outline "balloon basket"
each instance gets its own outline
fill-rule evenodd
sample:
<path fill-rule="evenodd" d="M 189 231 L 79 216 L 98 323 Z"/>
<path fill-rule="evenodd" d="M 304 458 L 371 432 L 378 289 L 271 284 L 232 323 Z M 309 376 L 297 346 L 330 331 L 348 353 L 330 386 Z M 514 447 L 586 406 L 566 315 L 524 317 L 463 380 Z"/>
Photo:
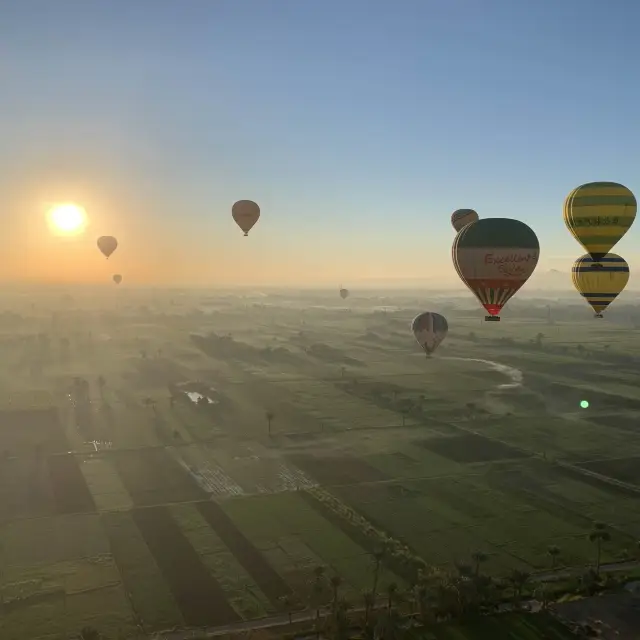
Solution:
<path fill-rule="evenodd" d="M 596 318 L 603 318 L 603 314 L 601 313 L 597 313 L 593 316 Z"/>
<path fill-rule="evenodd" d="M 247 237 L 248 236 L 248 232 L 244 232 L 244 236 Z"/>
<path fill-rule="evenodd" d="M 485 321 L 490 322 L 498 322 L 500 321 L 500 317 L 498 316 L 485 316 Z"/>
<path fill-rule="evenodd" d="M 603 268 L 603 264 L 599 263 L 593 263 L 589 266 L 593 269 L 601 269 Z"/>

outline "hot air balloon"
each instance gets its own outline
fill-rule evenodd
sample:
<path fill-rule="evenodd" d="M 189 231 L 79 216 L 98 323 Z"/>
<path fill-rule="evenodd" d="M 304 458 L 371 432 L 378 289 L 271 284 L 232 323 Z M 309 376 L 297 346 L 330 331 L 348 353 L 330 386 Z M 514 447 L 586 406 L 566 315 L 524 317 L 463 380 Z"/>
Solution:
<path fill-rule="evenodd" d="M 637 210 L 637 203 L 634 194 L 625 186 L 612 182 L 595 182 L 585 184 L 573 190 L 567 197 L 564 204 L 564 221 L 570 232 L 585 249 L 597 264 L 626 233 L 634 221 Z"/>
<path fill-rule="evenodd" d="M 529 226 L 517 220 L 505 218 L 485 218 L 467 225 L 457 235 L 452 246 L 452 256 L 455 269 L 462 280 L 475 295 L 490 315 L 484 318 L 488 321 L 499 321 L 499 313 L 508 301 L 530 277 L 537 265 L 539 253 L 539 244 L 537 236 Z"/>
<path fill-rule="evenodd" d="M 239 200 L 232 207 L 232 215 L 235 221 L 242 230 L 245 236 L 248 236 L 249 231 L 257 222 L 260 216 L 260 208 L 255 202 L 248 200 Z"/>
<path fill-rule="evenodd" d="M 602 313 L 607 307 L 624 289 L 629 279 L 629 267 L 626 261 L 616 254 L 609 253 L 595 262 L 589 253 L 578 258 L 575 262 L 572 269 L 572 277 L 573 283 L 578 292 L 583 296 L 595 311 L 595 317 L 602 318 Z"/>
<path fill-rule="evenodd" d="M 340 287 L 339 292 L 340 295 L 343 300 L 347 298 L 349 295 L 349 291 L 346 289 L 342 287 Z"/>
<path fill-rule="evenodd" d="M 453 212 L 451 218 L 451 222 L 456 232 L 458 232 L 467 225 L 473 222 L 478 221 L 479 217 L 476 211 L 472 209 L 460 209 Z"/>
<path fill-rule="evenodd" d="M 113 281 L 117 284 L 119 285 L 121 283 L 122 279 L 122 275 L 118 274 L 114 274 L 116 275 L 113 275 Z"/>
<path fill-rule="evenodd" d="M 117 239 L 112 236 L 103 236 L 98 238 L 97 243 L 98 248 L 108 260 L 110 256 L 116 249 L 118 245 Z"/>
<path fill-rule="evenodd" d="M 445 338 L 448 332 L 448 324 L 446 318 L 437 313 L 425 312 L 416 316 L 412 322 L 411 328 L 417 341 L 423 349 L 428 358 L 433 353 Z"/>

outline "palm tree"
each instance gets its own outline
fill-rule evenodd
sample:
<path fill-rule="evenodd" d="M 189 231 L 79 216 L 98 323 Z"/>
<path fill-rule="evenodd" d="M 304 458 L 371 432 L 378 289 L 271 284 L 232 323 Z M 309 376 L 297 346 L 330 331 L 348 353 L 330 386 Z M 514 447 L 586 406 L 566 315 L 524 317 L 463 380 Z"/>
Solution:
<path fill-rule="evenodd" d="M 370 623 L 371 613 L 375 605 L 375 601 L 373 595 L 371 591 L 366 591 L 363 593 L 364 609 L 364 627 L 365 633 L 368 631 Z"/>
<path fill-rule="evenodd" d="M 312 587 L 313 600 L 315 601 L 316 613 L 316 634 L 319 639 L 320 635 L 320 613 L 323 593 L 325 585 L 325 566 L 316 566 L 313 571 L 314 577 Z"/>
<path fill-rule="evenodd" d="M 601 523 L 595 523 L 593 530 L 589 534 L 589 540 L 596 545 L 596 566 L 595 573 L 599 577 L 601 560 L 601 546 L 603 542 L 608 542 L 611 538 L 610 534 L 607 530 L 605 524 Z"/>
<path fill-rule="evenodd" d="M 334 616 L 334 619 L 337 613 L 339 590 L 342 583 L 342 579 L 340 576 L 336 575 L 331 577 L 330 582 L 332 589 L 333 596 L 332 599 L 332 608 Z"/>
<path fill-rule="evenodd" d="M 283 607 L 287 612 L 289 621 L 289 625 L 292 625 L 292 611 L 293 605 L 291 596 L 287 595 L 279 596 L 279 600 Z"/>
<path fill-rule="evenodd" d="M 515 569 L 511 573 L 508 578 L 513 590 L 513 599 L 514 607 L 518 607 L 522 596 L 522 592 L 526 584 L 530 578 L 530 574 L 527 572 Z"/>
<path fill-rule="evenodd" d="M 450 581 L 444 581 L 438 585 L 436 594 L 437 600 L 437 605 L 438 613 L 446 617 L 450 617 L 454 616 L 459 617 L 462 613 L 462 602 L 460 590 L 454 582 Z"/>
<path fill-rule="evenodd" d="M 413 403 L 409 400 L 404 400 L 401 404 L 400 408 L 401 414 L 402 424 L 403 428 L 406 424 L 406 419 L 411 415 L 413 408 Z"/>
<path fill-rule="evenodd" d="M 342 578 L 339 576 L 331 576 L 331 591 L 333 592 L 333 596 L 331 602 L 335 609 L 338 604 L 338 592 L 342 583 Z"/>
<path fill-rule="evenodd" d="M 475 564 L 474 574 L 476 578 L 480 575 L 480 565 L 488 560 L 487 554 L 481 551 L 477 551 L 472 554 L 472 558 Z"/>
<path fill-rule="evenodd" d="M 373 583 L 371 591 L 374 602 L 375 603 L 377 596 L 377 590 L 381 566 L 383 560 L 386 554 L 386 549 L 382 548 L 377 550 L 373 553 L 374 566 L 373 579 Z"/>
<path fill-rule="evenodd" d="M 460 578 L 470 578 L 474 575 L 473 568 L 469 565 L 465 563 L 461 562 L 456 562 L 455 565 L 457 571 Z"/>
<path fill-rule="evenodd" d="M 395 609 L 394 611 L 394 604 L 399 600 L 399 595 L 397 592 L 397 585 L 394 583 L 390 583 L 387 588 L 387 607 L 386 614 L 381 625 L 382 637 L 386 639 L 393 640 L 399 637 L 401 621 L 401 617 Z"/>
<path fill-rule="evenodd" d="M 100 375 L 97 380 L 97 383 L 99 388 L 99 392 L 102 400 L 104 400 L 104 390 L 106 385 L 106 381 L 104 377 L 105 376 Z"/>
<path fill-rule="evenodd" d="M 495 610 L 499 597 L 498 590 L 498 586 L 495 580 L 491 576 L 482 575 L 475 577 L 474 584 L 479 605 L 492 610 Z"/>
<path fill-rule="evenodd" d="M 550 545 L 547 549 L 547 553 L 550 557 L 551 561 L 551 569 L 554 570 L 556 566 L 557 560 L 560 553 L 559 547 L 555 545 Z"/>
<path fill-rule="evenodd" d="M 150 397 L 146 397 L 145 399 L 144 397 L 143 403 L 146 407 L 152 409 L 155 414 L 156 412 L 156 401 Z"/>
<path fill-rule="evenodd" d="M 431 621 L 431 618 L 427 600 L 429 594 L 427 586 L 423 579 L 414 587 L 414 595 L 420 620 L 424 626 Z"/>
<path fill-rule="evenodd" d="M 390 582 L 387 587 L 387 610 L 390 615 L 397 594 L 398 586 L 395 582 Z"/>
<path fill-rule="evenodd" d="M 269 410 L 265 411 L 265 416 L 268 423 L 268 433 L 270 437 L 271 435 L 271 424 L 275 416 L 273 412 Z"/>
<path fill-rule="evenodd" d="M 535 589 L 533 596 L 541 603 L 541 607 L 543 610 L 547 610 L 549 606 L 552 594 L 550 587 L 546 584 L 543 583 Z"/>
<path fill-rule="evenodd" d="M 348 612 L 351 606 L 347 601 L 340 599 L 335 608 L 334 621 L 335 640 L 349 640 L 350 622 L 348 616 Z"/>

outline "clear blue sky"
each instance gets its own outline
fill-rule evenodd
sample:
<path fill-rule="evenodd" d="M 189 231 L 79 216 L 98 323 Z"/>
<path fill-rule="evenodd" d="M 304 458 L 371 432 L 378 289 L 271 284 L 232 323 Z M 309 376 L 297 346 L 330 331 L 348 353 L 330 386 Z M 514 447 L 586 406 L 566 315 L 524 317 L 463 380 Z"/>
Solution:
<path fill-rule="evenodd" d="M 206 282 L 349 281 L 369 277 L 440 276 L 455 280 L 448 256 L 453 235 L 448 218 L 453 209 L 473 206 L 483 217 L 514 216 L 533 226 L 542 243 L 541 268 L 564 268 L 583 251 L 563 226 L 561 211 L 564 196 L 578 184 L 599 179 L 620 181 L 640 195 L 638 46 L 640 3 L 620 0 L 339 0 L 19 0 L 0 4 L 0 215 L 10 232 L 0 242 L 15 253 L 25 243 L 34 252 L 37 223 L 29 217 L 44 200 L 76 200 L 87 206 L 95 234 L 112 232 L 123 240 L 118 258 L 142 279 L 167 278 L 161 257 L 167 255 L 182 279 Z M 229 220 L 232 201 L 253 198 L 262 205 L 263 217 L 247 240 Z M 615 250 L 640 267 L 639 221 Z"/>

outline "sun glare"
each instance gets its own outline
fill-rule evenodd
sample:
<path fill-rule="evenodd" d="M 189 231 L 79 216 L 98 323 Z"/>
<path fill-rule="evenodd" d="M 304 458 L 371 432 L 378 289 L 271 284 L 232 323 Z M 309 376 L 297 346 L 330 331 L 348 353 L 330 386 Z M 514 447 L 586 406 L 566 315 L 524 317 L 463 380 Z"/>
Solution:
<path fill-rule="evenodd" d="M 86 222 L 86 212 L 82 207 L 72 203 L 55 204 L 49 209 L 47 215 L 50 227 L 53 232 L 59 235 L 76 235 L 83 232 Z"/>

